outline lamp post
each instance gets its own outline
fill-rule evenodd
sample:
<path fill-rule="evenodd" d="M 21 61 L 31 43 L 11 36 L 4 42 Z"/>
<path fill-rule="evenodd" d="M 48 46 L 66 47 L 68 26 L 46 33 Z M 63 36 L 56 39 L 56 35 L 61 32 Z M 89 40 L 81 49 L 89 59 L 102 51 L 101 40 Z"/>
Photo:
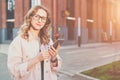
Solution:
<path fill-rule="evenodd" d="M 80 47 L 81 43 L 81 25 L 80 27 L 81 20 L 80 22 L 80 17 L 78 17 L 78 47 Z"/>
<path fill-rule="evenodd" d="M 112 43 L 112 37 L 113 35 L 112 34 L 113 30 L 112 26 L 113 28 L 113 13 L 114 15 L 113 10 L 113 5 L 115 2 L 115 0 L 110 0 L 110 7 L 111 5 L 110 10 L 110 16 L 109 29 L 109 42 Z"/>
<path fill-rule="evenodd" d="M 112 21 L 110 21 L 110 30 L 109 28 L 110 32 L 110 38 L 109 39 L 111 44 L 112 42 Z"/>

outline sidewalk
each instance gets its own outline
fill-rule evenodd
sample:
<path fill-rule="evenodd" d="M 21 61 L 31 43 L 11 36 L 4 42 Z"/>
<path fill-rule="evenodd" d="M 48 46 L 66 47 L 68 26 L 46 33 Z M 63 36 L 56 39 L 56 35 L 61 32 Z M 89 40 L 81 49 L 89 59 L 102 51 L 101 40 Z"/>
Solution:
<path fill-rule="evenodd" d="M 81 79 L 79 80 L 99 80 L 88 76 L 86 76 L 79 73 L 86 70 L 87 70 L 103 65 L 110 63 L 116 60 L 119 60 L 120 58 L 120 47 L 119 49 L 120 42 L 113 42 L 115 43 L 110 44 L 112 43 L 98 43 L 84 44 L 80 46 L 82 47 L 78 47 L 77 45 L 66 46 L 62 46 L 60 52 L 59 52 L 61 57 L 64 59 L 63 70 L 60 72 L 66 74 L 70 76 L 77 76 Z"/>
<path fill-rule="evenodd" d="M 78 48 L 89 48 L 100 47 L 101 45 L 101 47 L 106 45 L 110 45 L 110 43 L 93 43 L 83 44 L 82 43 L 80 47 L 76 46 L 78 45 L 74 43 L 75 44 L 69 45 L 71 44 L 67 45 L 67 44 L 61 46 L 60 50 L 61 48 L 61 50 L 64 49 Z M 2 53 L 7 54 L 8 52 L 8 50 L 9 44 L 0 44 L 0 53 Z M 120 42 L 115 42 L 112 44 L 116 44 L 120 43 Z"/>
<path fill-rule="evenodd" d="M 7 54 L 8 52 L 8 50 L 9 44 L 0 44 L 0 53 L 2 53 Z"/>
<path fill-rule="evenodd" d="M 91 58 L 89 57 L 92 56 L 94 57 L 93 53 L 100 52 L 102 50 L 101 54 L 102 53 L 106 53 L 110 52 L 109 49 L 110 48 L 106 48 L 112 45 L 120 44 L 120 42 L 115 42 L 111 44 L 109 43 L 94 43 L 86 44 L 82 44 L 81 47 L 78 47 L 77 44 L 67 45 L 62 45 L 60 49 L 59 53 L 63 60 L 63 65 L 62 69 L 59 73 L 59 79 L 57 80 L 98 80 L 81 74 L 79 74 L 79 72 L 92 68 L 96 66 L 102 65 L 110 62 L 110 60 L 107 61 L 103 59 L 103 62 L 101 62 L 98 60 L 93 61 L 93 60 L 87 58 Z M 2 53 L 6 55 L 7 55 L 7 51 L 8 51 L 9 44 L 0 44 L 0 53 Z M 110 50 L 113 51 L 111 48 Z M 74 52 L 74 57 L 73 55 Z M 91 63 L 93 64 L 88 64 Z"/>

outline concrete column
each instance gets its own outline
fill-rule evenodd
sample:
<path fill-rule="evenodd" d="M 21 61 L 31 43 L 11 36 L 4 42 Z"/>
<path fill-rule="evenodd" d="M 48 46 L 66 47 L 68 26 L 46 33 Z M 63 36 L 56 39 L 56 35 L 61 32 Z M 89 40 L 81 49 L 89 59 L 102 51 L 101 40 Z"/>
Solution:
<path fill-rule="evenodd" d="M 2 34 L 1 36 L 2 33 L 1 34 L 2 24 L 2 16 L 0 16 L 0 35 L 1 39 L 0 37 L 0 44 L 2 42 L 1 37 L 2 39 Z M 0 0 L 0 15 L 2 15 L 2 0 Z"/>
<path fill-rule="evenodd" d="M 1 7 L 2 9 L 1 10 L 2 14 L 1 12 L 2 16 L 1 14 L 2 18 L 2 28 L 6 28 L 6 0 L 1 0 Z"/>
<path fill-rule="evenodd" d="M 112 25 L 113 28 L 113 19 L 112 21 L 113 16 L 112 13 L 113 15 L 112 8 L 112 2 L 110 1 L 106 1 L 107 9 L 107 17 L 108 15 L 107 19 L 106 24 L 107 22 L 106 26 L 107 30 L 107 34 L 108 40 L 112 39 L 112 36 L 110 34 L 110 21 Z M 113 32 L 113 29 L 112 30 Z"/>
<path fill-rule="evenodd" d="M 64 26 L 63 25 L 65 26 L 66 22 L 66 17 L 67 17 L 65 13 L 66 9 L 66 0 L 57 0 L 57 18 L 58 16 L 57 21 L 59 23 L 56 23 L 60 26 Z"/>
<path fill-rule="evenodd" d="M 117 5 L 116 0 L 113 4 L 112 11 L 112 37 L 113 41 L 116 41 L 117 36 L 116 38 L 117 34 L 116 35 L 117 31 L 116 21 L 117 9 Z"/>
<path fill-rule="evenodd" d="M 23 7 L 24 13 L 23 11 L 23 15 L 24 17 L 30 8 L 30 0 L 23 0 L 24 2 L 23 1 L 24 5 L 24 9 Z"/>
<path fill-rule="evenodd" d="M 102 18 L 103 20 L 102 16 L 102 12 L 103 14 L 102 9 L 103 9 L 102 6 L 102 0 L 100 0 L 97 2 L 98 8 L 97 10 L 98 14 L 98 24 L 97 22 L 98 28 L 98 34 L 99 32 L 98 40 L 101 41 L 102 41 L 101 34 L 102 36 L 102 29 L 103 25 L 102 24 Z"/>
<path fill-rule="evenodd" d="M 23 22 L 24 16 L 24 6 L 23 1 L 25 0 L 15 0 L 15 28 L 20 27 Z"/>
<path fill-rule="evenodd" d="M 0 7 L 1 5 L 0 10 L 0 16 L 1 14 L 0 18 L 1 16 L 0 21 L 0 43 L 4 42 L 6 39 L 6 1 L 4 0 L 0 0 Z"/>
<path fill-rule="evenodd" d="M 80 0 L 75 0 L 75 20 L 76 18 L 75 23 L 75 27 L 77 27 L 77 18 L 80 17 L 81 6 L 79 5 L 81 5 Z"/>
<path fill-rule="evenodd" d="M 66 0 L 63 0 L 63 4 L 62 2 L 63 5 L 62 9 L 64 10 L 68 9 L 66 7 Z M 62 23 L 65 27 L 66 25 L 66 17 L 62 18 Z"/>
<path fill-rule="evenodd" d="M 15 0 L 15 8 L 14 15 L 15 19 L 13 31 L 13 38 L 16 37 L 18 31 L 22 24 L 24 19 L 24 13 L 25 15 L 24 11 L 25 10 L 24 8 L 24 3 L 25 5 L 25 7 L 26 9 L 26 6 L 28 6 L 29 3 L 26 3 L 26 5 L 24 2 L 24 0 Z M 26 0 L 25 1 L 28 2 Z M 26 12 L 28 10 L 25 11 Z M 29 8 L 27 8 L 27 9 L 28 9 Z"/>
<path fill-rule="evenodd" d="M 53 0 L 41 0 L 42 5 L 43 5 L 50 11 L 48 12 L 52 12 L 53 4 Z"/>
<path fill-rule="evenodd" d="M 99 37 L 98 39 L 99 36 L 98 31 L 98 26 L 97 21 L 98 23 L 97 18 L 98 14 L 97 13 L 98 6 L 97 5 L 98 0 L 93 0 L 93 10 L 92 8 L 93 12 L 93 15 L 92 13 L 93 19 L 93 38 L 95 42 L 98 41 Z"/>
<path fill-rule="evenodd" d="M 81 3 L 80 0 L 75 0 L 75 2 L 74 3 L 76 3 L 74 4 L 75 5 L 75 31 L 74 32 L 75 32 L 75 38 L 76 38 L 75 40 L 76 40 L 78 47 L 80 47 L 81 44 L 81 38 L 82 38 L 80 34 L 81 34 L 81 25 L 80 24 L 81 24 L 81 22 L 80 19 L 82 18 L 80 17 L 81 6 L 80 5 L 81 5 Z M 78 26 L 78 23 L 79 23 L 79 26 Z M 78 32 L 78 29 L 79 29 L 79 32 Z M 79 36 L 78 33 L 79 33 Z M 79 19 L 78 18 L 79 18 Z M 79 21 L 79 22 L 78 22 Z"/>
<path fill-rule="evenodd" d="M 58 34 L 63 35 L 65 36 L 63 36 L 64 40 L 67 40 L 68 36 L 67 38 L 68 35 L 67 33 L 68 33 L 66 25 L 66 18 L 67 16 L 65 12 L 66 12 L 66 0 L 57 0 L 57 26 Z"/>
<path fill-rule="evenodd" d="M 87 43 L 88 39 L 88 35 L 87 24 L 87 1 L 85 0 L 81 0 L 81 9 L 80 7 L 81 11 L 80 13 L 81 15 L 81 23 L 82 33 L 81 31 L 82 40 L 81 38 L 82 43 Z"/>
<path fill-rule="evenodd" d="M 117 40 L 120 40 L 120 35 L 119 37 L 120 33 L 120 30 L 119 32 L 120 28 L 120 0 L 117 0 L 117 13 L 116 17 L 117 15 L 116 20 L 117 26 L 116 24 L 117 30 Z"/>

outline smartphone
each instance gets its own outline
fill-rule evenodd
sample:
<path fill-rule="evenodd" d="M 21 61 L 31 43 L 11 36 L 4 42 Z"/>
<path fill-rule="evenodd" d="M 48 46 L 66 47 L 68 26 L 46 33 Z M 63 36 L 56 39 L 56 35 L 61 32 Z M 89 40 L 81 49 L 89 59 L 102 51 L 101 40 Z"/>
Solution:
<path fill-rule="evenodd" d="M 54 48 L 56 49 L 59 43 L 61 45 L 64 41 L 64 39 L 59 39 L 55 41 L 53 45 Z"/>

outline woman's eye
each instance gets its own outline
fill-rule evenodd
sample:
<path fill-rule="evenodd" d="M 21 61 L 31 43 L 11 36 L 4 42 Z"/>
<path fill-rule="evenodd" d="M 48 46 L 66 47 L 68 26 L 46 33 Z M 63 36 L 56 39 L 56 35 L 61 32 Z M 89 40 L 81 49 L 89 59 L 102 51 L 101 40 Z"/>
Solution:
<path fill-rule="evenodd" d="M 48 19 L 46 17 L 42 17 L 43 21 L 44 20 Z"/>
<path fill-rule="evenodd" d="M 34 17 L 39 18 L 39 16 L 37 15 Z"/>

